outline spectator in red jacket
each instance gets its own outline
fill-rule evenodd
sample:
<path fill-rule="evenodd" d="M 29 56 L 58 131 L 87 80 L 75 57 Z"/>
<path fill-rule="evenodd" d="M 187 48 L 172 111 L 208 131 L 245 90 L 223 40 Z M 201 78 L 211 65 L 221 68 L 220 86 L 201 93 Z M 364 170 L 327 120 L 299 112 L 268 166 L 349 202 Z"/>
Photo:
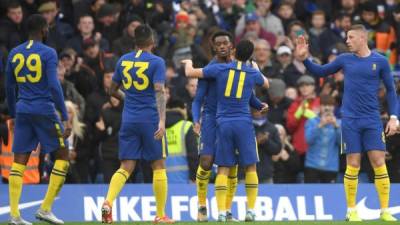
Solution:
<path fill-rule="evenodd" d="M 307 75 L 303 75 L 298 79 L 297 84 L 298 84 L 299 96 L 296 100 L 292 102 L 288 110 L 287 123 L 287 128 L 289 132 L 292 136 L 292 144 L 304 162 L 304 156 L 307 151 L 308 147 L 305 138 L 305 124 L 307 120 L 316 117 L 319 111 L 320 104 L 320 100 L 317 96 L 315 90 L 315 81 L 313 77 Z"/>

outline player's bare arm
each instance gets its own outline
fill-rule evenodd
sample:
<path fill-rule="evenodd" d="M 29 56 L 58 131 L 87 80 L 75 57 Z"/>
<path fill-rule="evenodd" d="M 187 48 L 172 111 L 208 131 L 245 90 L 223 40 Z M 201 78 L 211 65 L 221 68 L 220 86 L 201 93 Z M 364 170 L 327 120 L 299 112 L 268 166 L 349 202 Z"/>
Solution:
<path fill-rule="evenodd" d="M 154 87 L 156 94 L 156 98 L 157 108 L 159 115 L 159 125 L 158 129 L 155 133 L 154 135 L 155 139 L 159 139 L 158 140 L 163 138 L 165 131 L 166 108 L 166 104 L 165 91 L 164 84 L 160 83 L 156 83 L 155 82 Z"/>
<path fill-rule="evenodd" d="M 109 90 L 109 95 L 114 97 L 121 101 L 124 100 L 125 96 L 125 95 L 120 89 L 120 85 L 114 82 L 113 81 Z"/>
<path fill-rule="evenodd" d="M 184 64 L 185 68 L 185 74 L 187 77 L 198 78 L 203 78 L 203 73 L 201 68 L 193 68 L 193 64 L 192 60 L 182 60 L 182 64 Z"/>

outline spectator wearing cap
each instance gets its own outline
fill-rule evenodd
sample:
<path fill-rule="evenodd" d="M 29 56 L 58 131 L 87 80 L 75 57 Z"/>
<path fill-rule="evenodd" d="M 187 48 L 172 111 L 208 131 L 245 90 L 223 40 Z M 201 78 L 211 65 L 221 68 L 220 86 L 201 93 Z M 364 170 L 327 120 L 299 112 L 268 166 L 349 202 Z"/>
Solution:
<path fill-rule="evenodd" d="M 292 143 L 297 152 L 301 158 L 304 165 L 304 160 L 305 154 L 308 150 L 308 146 L 305 139 L 305 124 L 308 120 L 316 117 L 319 111 L 320 104 L 320 100 L 317 96 L 315 90 L 315 82 L 314 78 L 308 75 L 304 75 L 299 78 L 297 82 L 299 94 L 298 98 L 292 102 L 288 110 L 287 121 L 286 126 L 289 132 L 292 136 Z"/>
<path fill-rule="evenodd" d="M 361 5 L 362 10 L 361 17 L 361 21 L 368 31 L 369 30 L 368 40 L 368 44 L 371 49 L 375 49 L 379 52 L 385 54 L 387 50 L 389 50 L 391 45 L 396 42 L 396 38 L 394 29 L 390 25 L 390 24 L 383 20 L 379 17 L 376 3 L 372 1 L 367 1 Z"/>
<path fill-rule="evenodd" d="M 4 47 L 5 49 L 10 50 L 24 41 L 26 37 L 26 31 L 24 25 L 24 19 L 23 10 L 21 4 L 16 0 L 14 1 L 9 1 L 6 7 L 6 14 L 5 18 L 0 20 L 0 46 Z"/>
<path fill-rule="evenodd" d="M 120 36 L 120 33 L 118 25 L 118 16 L 117 18 L 118 11 L 115 5 L 107 3 L 101 6 L 96 15 L 96 31 L 102 34 L 103 37 L 110 43 L 111 43 Z"/>
<path fill-rule="evenodd" d="M 97 80 L 96 75 L 94 70 L 87 65 L 83 63 L 83 59 L 77 56 L 77 53 L 71 48 L 66 48 L 58 55 L 61 61 L 66 68 L 65 79 L 73 83 L 78 92 L 86 99 L 90 93 L 97 89 Z"/>
<path fill-rule="evenodd" d="M 286 124 L 287 115 L 288 109 L 292 102 L 292 100 L 285 96 L 286 85 L 285 84 L 282 80 L 278 79 L 269 79 L 270 84 L 270 88 L 268 90 L 268 100 L 269 110 L 267 116 L 269 121 L 275 124 Z"/>
<path fill-rule="evenodd" d="M 254 1 L 255 5 L 255 9 L 254 13 L 255 13 L 260 17 L 259 20 L 261 27 L 265 30 L 272 33 L 276 36 L 284 35 L 284 31 L 282 23 L 279 17 L 275 16 L 271 11 L 272 5 L 273 0 L 256 0 Z M 240 35 L 245 30 L 246 22 L 245 16 L 242 16 L 242 17 L 239 21 L 235 31 L 236 36 Z"/>
<path fill-rule="evenodd" d="M 184 11 L 179 11 L 175 16 L 175 27 L 172 32 L 170 39 L 170 45 L 172 45 L 174 50 L 191 47 L 189 46 L 193 44 L 194 40 L 195 31 L 192 29 L 194 29 L 189 22 L 189 17 L 188 13 Z"/>
<path fill-rule="evenodd" d="M 187 58 L 191 58 L 195 63 L 197 67 L 202 67 L 206 65 L 209 61 L 204 51 L 195 41 L 197 30 L 196 24 L 191 24 L 189 14 L 184 11 L 179 11 L 175 16 L 175 26 L 171 34 L 168 38 L 169 41 L 168 46 L 164 46 L 164 49 L 166 49 L 165 58 L 172 58 L 173 61 L 176 68 L 180 68 L 181 65 L 180 60 Z"/>
<path fill-rule="evenodd" d="M 46 44 L 55 49 L 59 52 L 64 48 L 67 40 L 72 38 L 74 31 L 72 27 L 68 24 L 60 21 L 58 17 L 59 9 L 56 0 L 47 0 L 42 2 L 39 6 L 38 11 L 46 20 L 49 25 L 49 32 L 46 40 Z"/>
<path fill-rule="evenodd" d="M 281 79 L 285 82 L 287 86 L 296 87 L 297 81 L 302 74 L 300 73 L 294 65 L 293 62 L 292 50 L 287 46 L 282 45 L 278 48 L 276 53 L 277 57 L 277 63 L 274 64 L 271 75 L 272 75 L 271 78 L 277 78 Z"/>
<path fill-rule="evenodd" d="M 236 43 L 243 39 L 244 35 L 245 37 L 247 33 L 255 33 L 258 39 L 265 39 L 270 45 L 271 46 L 275 46 L 276 42 L 276 36 L 272 33 L 267 31 L 262 28 L 259 20 L 259 16 L 255 13 L 247 13 L 245 16 L 245 21 L 246 23 L 244 31 L 239 35 L 236 38 Z"/>
<path fill-rule="evenodd" d="M 102 76 L 103 76 L 105 70 L 110 63 L 113 67 L 115 65 L 117 60 L 115 56 L 111 53 L 107 53 L 100 49 L 99 43 L 95 39 L 89 38 L 91 39 L 87 39 L 83 42 L 83 46 L 82 46 L 84 53 L 83 63 L 89 66 L 90 68 L 94 70 L 98 83 L 98 88 L 101 87 Z"/>
<path fill-rule="evenodd" d="M 103 38 L 101 34 L 97 32 L 95 32 L 95 27 L 93 17 L 87 14 L 86 14 L 79 17 L 78 25 L 77 26 L 79 33 L 77 34 L 69 40 L 67 42 L 66 46 L 74 49 L 78 54 L 78 55 L 82 55 L 83 54 L 82 45 L 83 47 L 83 42 L 88 39 L 95 39 L 99 44 L 100 48 L 104 51 L 108 51 L 109 49 L 109 44 L 107 40 Z"/>
<path fill-rule="evenodd" d="M 124 31 L 123 30 L 123 35 L 114 41 L 112 47 L 112 52 L 117 56 L 121 56 L 135 49 L 135 43 L 134 32 L 137 27 L 142 24 L 143 24 L 143 20 L 140 17 L 133 15 L 126 20 Z"/>

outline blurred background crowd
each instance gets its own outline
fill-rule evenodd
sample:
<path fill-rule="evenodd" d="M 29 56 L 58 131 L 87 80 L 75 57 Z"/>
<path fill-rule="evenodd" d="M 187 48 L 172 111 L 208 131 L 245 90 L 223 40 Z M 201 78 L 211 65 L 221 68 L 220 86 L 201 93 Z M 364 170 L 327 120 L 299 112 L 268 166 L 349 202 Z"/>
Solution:
<path fill-rule="evenodd" d="M 386 56 L 389 60 L 398 90 L 400 90 L 400 2 L 396 0 L 376 0 L 372 1 L 356 0 L 1 0 L 0 8 L 0 102 L 5 102 L 4 74 L 7 55 L 10 50 L 25 41 L 28 28 L 24 23 L 30 14 L 41 13 L 50 25 L 49 35 L 45 43 L 58 51 L 58 77 L 62 85 L 73 133 L 69 139 L 71 165 L 66 183 L 108 183 L 119 166 L 118 155 L 118 133 L 123 103 L 106 94 L 111 84 L 116 62 L 120 56 L 133 50 L 135 41 L 134 30 L 140 24 L 147 23 L 155 30 L 157 39 L 155 53 L 165 59 L 167 70 L 167 135 L 170 146 L 170 159 L 167 169 L 171 176 L 170 183 L 189 183 L 194 181 L 198 162 L 198 139 L 191 126 L 191 105 L 196 92 L 197 79 L 185 79 L 180 63 L 181 59 L 192 58 L 195 67 L 203 67 L 214 57 L 209 39 L 214 32 L 223 29 L 232 33 L 234 44 L 244 38 L 253 41 L 255 45 L 253 60 L 258 64 L 264 75 L 270 79 L 270 90 L 255 90 L 258 97 L 269 104 L 270 110 L 265 114 L 252 111 L 259 153 L 258 174 L 261 183 L 329 183 L 342 182 L 345 163 L 341 153 L 340 111 L 343 88 L 343 71 L 338 72 L 324 79 L 314 79 L 298 59 L 295 49 L 295 38 L 300 35 L 307 36 L 314 61 L 321 63 L 327 63 L 335 59 L 337 55 L 347 51 L 346 32 L 352 24 L 363 23 L 369 31 L 369 42 L 370 48 Z M 47 183 L 51 169 L 53 156 L 40 154 L 40 145 L 32 154 L 24 179 L 24 183 Z M 0 134 L 2 140 L 0 160 L 2 182 L 7 182 L 8 175 L 12 160 L 11 148 L 13 137 L 7 126 L 7 107 L 4 103 L 0 108 L 1 117 Z M 400 134 L 387 139 L 387 165 L 392 182 L 400 182 Z M 152 174 L 148 162 L 143 161 L 129 180 L 134 183 L 152 182 Z M 377 94 L 381 104 L 382 124 L 388 119 L 384 85 Z M 367 161 L 363 161 L 360 182 L 370 182 L 374 175 Z M 174 165 L 174 157 L 184 157 L 186 165 Z M 175 125 L 182 122 L 186 124 L 180 131 Z"/>

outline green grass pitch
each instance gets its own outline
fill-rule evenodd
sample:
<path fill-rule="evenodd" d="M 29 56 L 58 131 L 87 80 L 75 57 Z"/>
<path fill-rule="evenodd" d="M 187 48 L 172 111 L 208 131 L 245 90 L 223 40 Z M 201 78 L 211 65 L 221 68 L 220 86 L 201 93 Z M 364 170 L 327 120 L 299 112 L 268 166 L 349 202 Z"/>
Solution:
<path fill-rule="evenodd" d="M 240 224 L 247 225 L 260 225 L 264 224 L 269 225 L 331 225 L 329 224 L 336 225 L 346 225 L 357 224 L 368 225 L 391 224 L 399 224 L 399 222 L 393 222 L 371 221 L 364 221 L 361 223 L 359 223 L 340 221 L 314 222 L 299 221 L 283 222 L 279 222 L 261 221 L 263 222 L 243 223 L 245 222 L 237 223 L 226 223 L 210 222 L 206 223 L 186 222 L 178 222 L 174 224 L 181 225 L 193 225 L 197 224 L 202 225 L 236 225 Z M 112 224 L 119 225 L 130 225 L 134 224 L 141 225 L 153 225 L 153 223 L 149 222 L 123 222 L 119 223 L 114 223 Z M 74 223 L 65 223 L 65 225 L 76 225 L 80 224 L 85 225 L 99 225 L 102 223 L 98 222 L 76 222 Z M 47 223 L 37 223 L 34 221 L 33 225 L 47 225 Z M 8 223 L 0 223 L 1 225 L 5 225 Z"/>

